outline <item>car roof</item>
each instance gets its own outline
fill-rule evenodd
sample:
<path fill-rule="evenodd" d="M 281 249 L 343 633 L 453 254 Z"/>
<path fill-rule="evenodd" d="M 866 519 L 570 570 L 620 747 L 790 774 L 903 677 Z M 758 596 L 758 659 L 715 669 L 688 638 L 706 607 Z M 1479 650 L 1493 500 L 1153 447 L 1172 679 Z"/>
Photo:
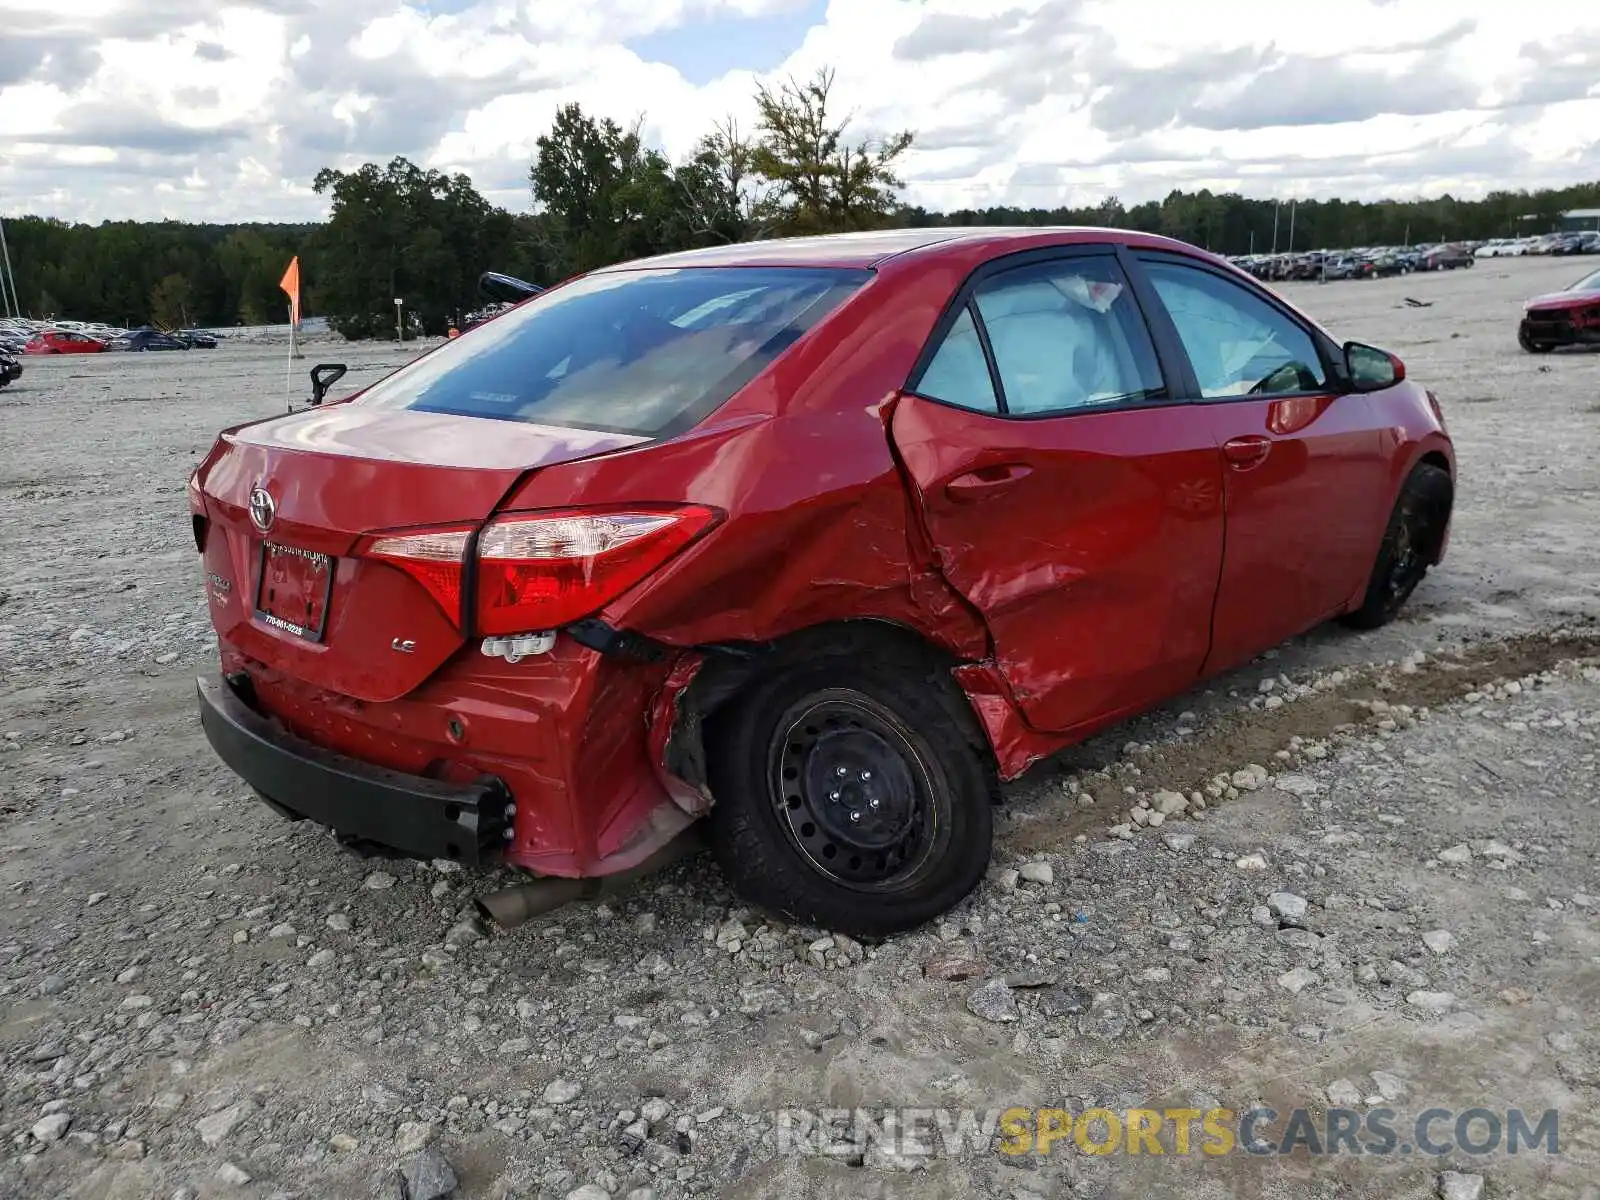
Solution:
<path fill-rule="evenodd" d="M 737 266 L 871 268 L 898 256 L 958 247 L 967 252 L 987 248 L 1023 249 L 1033 246 L 1096 242 L 1117 242 L 1157 247 L 1166 246 L 1194 254 L 1197 248 L 1165 238 L 1121 229 L 1093 227 L 1005 226 L 974 226 L 897 229 L 761 240 L 679 252 L 626 262 L 600 269 L 597 274 L 642 269 Z"/>

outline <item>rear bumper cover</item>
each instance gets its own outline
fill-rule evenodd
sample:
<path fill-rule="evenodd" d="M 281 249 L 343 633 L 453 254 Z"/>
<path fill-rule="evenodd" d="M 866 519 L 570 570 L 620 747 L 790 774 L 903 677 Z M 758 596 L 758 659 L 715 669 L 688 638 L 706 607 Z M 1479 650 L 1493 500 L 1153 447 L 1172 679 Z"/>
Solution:
<path fill-rule="evenodd" d="M 466 786 L 388 770 L 310 744 L 254 710 L 224 678 L 199 678 L 196 684 L 201 724 L 214 751 L 278 813 L 292 820 L 310 819 L 341 834 L 368 842 L 401 856 L 450 859 L 474 866 L 500 859 L 512 799 L 503 784 L 494 778 Z"/>

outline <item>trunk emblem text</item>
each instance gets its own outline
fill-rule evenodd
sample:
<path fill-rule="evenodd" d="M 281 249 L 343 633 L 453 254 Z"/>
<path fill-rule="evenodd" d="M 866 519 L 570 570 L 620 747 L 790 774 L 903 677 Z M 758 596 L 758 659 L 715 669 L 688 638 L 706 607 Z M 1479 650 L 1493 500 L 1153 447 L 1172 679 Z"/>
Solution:
<path fill-rule="evenodd" d="M 416 648 L 416 641 L 408 639 L 394 638 L 391 643 L 391 648 L 395 651 L 408 654 L 413 653 Z"/>
<path fill-rule="evenodd" d="M 257 486 L 251 489 L 248 500 L 248 509 L 251 520 L 258 530 L 265 533 L 272 527 L 276 514 L 276 504 L 270 493 L 263 487 Z"/>

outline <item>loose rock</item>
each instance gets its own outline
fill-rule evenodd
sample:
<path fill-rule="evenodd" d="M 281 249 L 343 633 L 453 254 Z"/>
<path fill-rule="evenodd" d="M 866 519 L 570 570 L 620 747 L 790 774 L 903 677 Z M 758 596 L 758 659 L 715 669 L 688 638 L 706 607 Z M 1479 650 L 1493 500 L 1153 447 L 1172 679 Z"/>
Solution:
<path fill-rule="evenodd" d="M 454 1192 L 458 1185 L 457 1177 L 449 1161 L 435 1149 L 429 1147 L 421 1150 L 407 1163 L 403 1170 L 409 1193 L 409 1200 L 443 1200 Z"/>
<path fill-rule="evenodd" d="M 1011 989 L 1003 979 L 991 979 L 968 996 L 967 1009 L 984 1020 L 1000 1023 L 1013 1022 L 1019 1020 L 1019 1011 Z"/>
<path fill-rule="evenodd" d="M 1483 1176 L 1452 1171 L 1440 1173 L 1437 1182 L 1437 1189 L 1440 1200 L 1480 1200 L 1484 1193 L 1485 1181 Z"/>

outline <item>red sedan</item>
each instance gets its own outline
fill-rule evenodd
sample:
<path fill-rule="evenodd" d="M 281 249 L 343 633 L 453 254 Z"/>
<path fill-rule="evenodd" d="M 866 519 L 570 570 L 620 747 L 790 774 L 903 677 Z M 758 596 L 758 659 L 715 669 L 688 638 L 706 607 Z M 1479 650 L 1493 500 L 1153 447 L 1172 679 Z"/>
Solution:
<path fill-rule="evenodd" d="M 1562 291 L 1537 297 L 1527 302 L 1518 329 L 1519 344 L 1529 353 L 1544 353 L 1563 346 L 1600 345 L 1600 269 L 1587 275 Z"/>
<path fill-rule="evenodd" d="M 80 333 L 61 330 L 47 330 L 37 334 L 24 344 L 24 352 L 31 354 L 67 354 L 103 352 L 107 347 L 104 342 Z"/>
<path fill-rule="evenodd" d="M 277 810 L 386 853 L 512 864 L 547 878 L 482 902 L 505 923 L 586 888 L 575 878 L 634 874 L 676 854 L 702 817 L 717 859 L 742 896 L 792 918 L 868 936 L 915 927 L 954 905 L 983 877 L 998 786 L 1044 756 L 1333 617 L 1366 628 L 1389 621 L 1446 548 L 1454 485 L 1453 451 L 1436 402 L 1388 352 L 1337 340 L 1240 270 L 1185 244 L 1116 230 L 927 229 L 736 245 L 615 266 L 550 289 L 341 402 L 225 431 L 190 481 L 190 503 L 223 663 L 220 677 L 199 680 L 200 716 L 215 750 Z"/>

